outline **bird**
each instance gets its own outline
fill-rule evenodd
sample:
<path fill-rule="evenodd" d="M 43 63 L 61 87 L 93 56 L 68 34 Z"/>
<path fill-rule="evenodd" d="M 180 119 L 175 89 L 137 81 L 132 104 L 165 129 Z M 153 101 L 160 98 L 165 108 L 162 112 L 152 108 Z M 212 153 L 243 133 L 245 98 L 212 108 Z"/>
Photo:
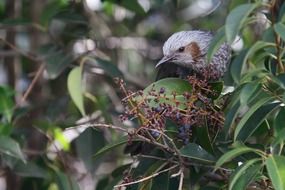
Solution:
<path fill-rule="evenodd" d="M 205 79 L 209 80 L 216 81 L 222 78 L 227 70 L 231 54 L 231 49 L 229 45 L 225 43 L 222 44 L 217 51 L 213 56 L 209 63 L 207 63 L 206 55 L 210 44 L 213 38 L 213 33 L 208 31 L 194 30 L 190 31 L 183 31 L 177 32 L 173 34 L 167 39 L 162 48 L 164 57 L 155 66 L 158 70 L 157 75 L 155 80 L 157 81 L 164 78 L 174 77 L 178 78 L 185 79 L 189 76 L 193 76 L 194 75 L 201 79 Z M 127 145 L 124 150 L 125 153 L 129 153 L 132 155 L 142 154 L 146 154 L 155 148 L 153 144 L 146 142 L 136 141 Z"/>
<path fill-rule="evenodd" d="M 219 47 L 217 51 L 213 56 L 208 64 L 206 56 L 211 42 L 213 38 L 213 33 L 209 31 L 195 30 L 189 31 L 183 31 L 177 32 L 173 34 L 167 39 L 162 48 L 163 52 L 163 58 L 155 65 L 158 70 L 156 80 L 159 80 L 168 77 L 176 77 L 184 79 L 190 75 L 195 75 L 200 78 L 212 80 L 216 81 L 222 78 L 227 70 L 229 62 L 231 55 L 231 49 L 229 44 L 224 43 Z"/>

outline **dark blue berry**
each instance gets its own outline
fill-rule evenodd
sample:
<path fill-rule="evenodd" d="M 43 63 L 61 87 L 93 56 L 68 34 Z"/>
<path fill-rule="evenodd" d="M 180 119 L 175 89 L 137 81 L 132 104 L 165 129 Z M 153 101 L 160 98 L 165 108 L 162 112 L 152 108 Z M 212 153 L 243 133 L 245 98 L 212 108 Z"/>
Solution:
<path fill-rule="evenodd" d="M 161 89 L 160 87 L 160 92 L 158 93 L 163 94 L 165 92 L 165 88 L 163 86 Z"/>
<path fill-rule="evenodd" d="M 186 146 L 189 142 L 189 139 L 188 138 L 184 138 L 186 139 L 183 139 L 183 142 Z"/>
<path fill-rule="evenodd" d="M 178 128 L 179 133 L 185 133 L 185 129 L 183 126 L 181 127 Z"/>
<path fill-rule="evenodd" d="M 160 134 L 160 133 L 156 131 L 152 131 L 150 132 L 151 134 L 154 138 L 158 138 Z"/>
<path fill-rule="evenodd" d="M 157 112 L 159 112 L 163 109 L 159 106 L 155 108 L 156 113 Z"/>
<path fill-rule="evenodd" d="M 189 130 L 191 126 L 189 124 L 185 124 L 187 125 L 184 125 L 185 130 Z"/>

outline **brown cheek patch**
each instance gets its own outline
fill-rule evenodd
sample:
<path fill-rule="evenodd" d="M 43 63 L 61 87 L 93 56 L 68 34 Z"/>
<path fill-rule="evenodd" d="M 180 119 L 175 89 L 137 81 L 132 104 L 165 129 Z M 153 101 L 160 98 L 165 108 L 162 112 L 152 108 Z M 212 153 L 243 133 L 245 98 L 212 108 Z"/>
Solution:
<path fill-rule="evenodd" d="M 185 47 L 185 51 L 189 53 L 189 55 L 190 53 L 192 57 L 195 62 L 201 55 L 201 52 L 199 47 L 197 43 L 196 42 L 192 42 L 190 43 Z"/>

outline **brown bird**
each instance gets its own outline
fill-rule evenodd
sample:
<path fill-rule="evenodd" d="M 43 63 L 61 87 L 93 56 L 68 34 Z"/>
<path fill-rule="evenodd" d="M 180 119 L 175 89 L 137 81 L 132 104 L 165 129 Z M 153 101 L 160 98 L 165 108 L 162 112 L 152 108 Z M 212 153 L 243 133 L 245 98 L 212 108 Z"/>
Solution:
<path fill-rule="evenodd" d="M 163 51 L 164 57 L 158 62 L 156 66 L 159 70 L 158 71 L 156 80 L 168 77 L 174 77 L 185 78 L 189 75 L 197 75 L 198 77 L 215 80 L 222 78 L 227 69 L 231 53 L 230 46 L 225 43 L 222 44 L 218 50 L 214 55 L 210 63 L 207 63 L 206 56 L 210 43 L 213 38 L 213 34 L 211 32 L 196 30 L 191 31 L 183 31 L 175 33 L 167 39 L 163 46 Z"/>

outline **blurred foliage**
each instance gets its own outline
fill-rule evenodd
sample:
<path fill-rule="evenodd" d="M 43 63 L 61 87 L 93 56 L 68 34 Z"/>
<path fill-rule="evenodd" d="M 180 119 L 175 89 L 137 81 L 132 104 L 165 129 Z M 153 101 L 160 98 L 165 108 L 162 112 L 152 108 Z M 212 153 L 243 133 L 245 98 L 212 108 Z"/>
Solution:
<path fill-rule="evenodd" d="M 97 0 L 0 0 L 0 162 L 0 189 L 16 190 L 21 189 L 75 190 L 112 189 L 117 185 L 128 184 L 125 189 L 277 189 L 285 189 L 284 171 L 285 111 L 285 58 L 284 53 L 285 35 L 285 3 L 281 0 L 270 1 L 254 0 L 234 0 L 230 1 L 210 0 Z M 154 65 L 162 56 L 161 48 L 165 40 L 176 31 L 193 29 L 210 30 L 216 33 L 208 51 L 207 60 L 211 59 L 215 52 L 224 41 L 232 45 L 233 53 L 231 62 L 223 82 L 219 81 L 208 86 L 214 93 L 207 94 L 206 99 L 198 105 L 201 109 L 199 113 L 210 110 L 213 118 L 219 121 L 219 127 L 213 127 L 212 122 L 203 122 L 190 130 L 190 126 L 182 126 L 168 119 L 159 130 L 152 128 L 139 132 L 150 116 L 143 110 L 147 108 L 158 116 L 162 113 L 159 103 L 163 103 L 165 107 L 177 108 L 176 114 L 191 108 L 180 105 L 189 103 L 186 97 L 197 97 L 192 81 L 177 79 L 164 79 L 156 82 L 154 87 L 155 72 Z M 133 155 L 123 154 L 123 147 L 132 142 L 145 143 L 152 150 L 142 154 Z M 125 112 L 132 113 L 135 118 L 122 118 Z M 124 79 L 123 87 L 114 81 L 114 78 Z M 144 108 L 136 103 L 147 100 Z M 139 93 L 140 97 L 133 97 L 129 92 Z M 138 111 L 126 110 L 130 105 Z M 173 96 L 173 91 L 177 91 L 177 96 Z"/>

